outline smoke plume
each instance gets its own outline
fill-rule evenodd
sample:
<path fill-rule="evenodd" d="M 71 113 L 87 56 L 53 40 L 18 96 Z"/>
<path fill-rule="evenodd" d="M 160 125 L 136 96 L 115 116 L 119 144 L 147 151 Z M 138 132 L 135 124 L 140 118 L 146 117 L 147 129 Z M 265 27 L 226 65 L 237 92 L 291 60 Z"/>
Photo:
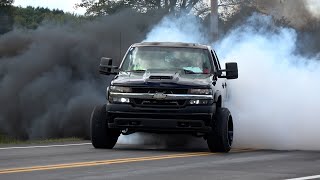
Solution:
<path fill-rule="evenodd" d="M 297 32 L 293 29 L 280 27 L 275 24 L 271 16 L 255 14 L 249 18 L 240 26 L 226 34 L 219 42 L 212 44 L 218 55 L 221 62 L 232 61 L 238 62 L 239 68 L 239 79 L 230 81 L 229 90 L 230 98 L 226 105 L 232 111 L 235 121 L 235 142 L 234 147 L 280 149 L 320 150 L 320 145 L 316 142 L 320 137 L 320 132 L 316 130 L 320 124 L 320 116 L 317 103 L 320 101 L 320 85 L 318 77 L 320 77 L 320 66 L 319 55 L 312 58 L 307 58 L 297 53 Z M 205 42 L 206 34 L 200 31 L 200 23 L 185 16 L 177 19 L 173 18 L 166 18 L 161 22 L 150 32 L 146 41 L 160 40 L 167 41 L 198 42 L 201 43 Z M 165 32 L 172 32 L 172 36 L 167 33 Z"/>
<path fill-rule="evenodd" d="M 234 114 L 236 121 L 236 146 L 245 147 L 279 149 L 320 150 L 320 145 L 313 140 L 320 138 L 320 133 L 316 129 L 320 124 L 318 120 L 320 117 L 318 110 L 317 103 L 320 99 L 319 92 L 320 88 L 319 83 L 320 68 L 319 57 L 307 58 L 295 53 L 296 47 L 297 34 L 294 29 L 275 27 L 270 16 L 255 15 L 247 20 L 246 24 L 230 32 L 221 42 L 217 43 L 216 48 L 220 56 L 224 60 L 236 60 L 239 64 L 239 69 L 240 79 L 231 82 L 231 100 L 228 105 Z M 269 28 L 273 28 L 272 32 Z"/>
<path fill-rule="evenodd" d="M 310 22 L 315 22 L 313 21 L 319 20 L 320 16 L 320 2 L 316 0 L 267 0 L 269 1 L 263 0 L 265 1 L 257 1 L 257 5 L 259 10 L 272 16 L 279 19 L 284 18 L 290 25 L 295 27 L 296 28 L 302 29 L 309 25 Z"/>
<path fill-rule="evenodd" d="M 122 49 L 122 55 L 131 43 L 143 40 L 148 29 L 147 24 L 152 25 L 160 16 L 145 16 L 129 11 L 125 11 L 118 14 L 77 25 L 61 25 L 45 24 L 34 30 L 21 30 L 17 29 L 4 35 L 0 36 L 0 125 L 0 132 L 13 136 L 25 138 L 42 138 L 76 136 L 83 137 L 88 135 L 90 114 L 94 106 L 105 101 L 105 89 L 111 77 L 101 77 L 97 72 L 100 57 L 105 56 L 113 58 L 118 64 L 120 59 L 120 42 Z"/>
<path fill-rule="evenodd" d="M 320 2 L 316 0 L 306 0 L 305 5 L 307 9 L 311 14 L 314 17 L 319 19 L 320 17 Z"/>

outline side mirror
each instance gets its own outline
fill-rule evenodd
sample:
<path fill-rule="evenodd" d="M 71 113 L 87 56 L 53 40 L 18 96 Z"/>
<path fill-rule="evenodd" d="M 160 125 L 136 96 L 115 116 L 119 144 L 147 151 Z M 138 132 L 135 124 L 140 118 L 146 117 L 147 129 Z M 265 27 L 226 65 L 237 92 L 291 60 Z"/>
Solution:
<path fill-rule="evenodd" d="M 229 79 L 237 79 L 238 77 L 238 68 L 237 63 L 233 62 L 229 62 L 231 63 L 227 63 L 225 64 L 226 68 L 226 78 Z"/>
<path fill-rule="evenodd" d="M 235 79 L 239 78 L 238 77 L 238 68 L 237 63 L 233 62 L 230 62 L 225 64 L 226 69 L 224 70 L 220 70 L 219 75 L 220 78 Z M 226 75 L 223 75 L 222 72 L 226 72 Z"/>
<path fill-rule="evenodd" d="M 117 66 L 113 66 L 112 63 L 112 58 L 110 58 L 102 57 L 100 61 L 99 69 L 99 73 L 101 74 L 108 75 L 114 74 L 113 75 L 117 74 L 116 70 L 119 68 Z"/>

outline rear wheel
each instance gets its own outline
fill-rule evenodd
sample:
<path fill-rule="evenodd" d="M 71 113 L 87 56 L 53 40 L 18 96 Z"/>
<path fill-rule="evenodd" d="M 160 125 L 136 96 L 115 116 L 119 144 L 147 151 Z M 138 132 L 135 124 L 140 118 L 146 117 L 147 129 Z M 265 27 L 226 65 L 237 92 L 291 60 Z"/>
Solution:
<path fill-rule="evenodd" d="M 106 105 L 102 105 L 100 106 L 96 106 L 93 111 L 91 115 L 90 124 L 90 132 L 92 145 L 96 148 L 112 149 L 115 145 L 117 141 L 120 134 L 120 130 L 116 129 L 112 129 L 108 128 L 107 123 L 107 118 Z"/>
<path fill-rule="evenodd" d="M 213 130 L 209 133 L 208 134 L 207 139 L 207 143 L 210 151 L 213 152 L 229 152 L 231 149 L 232 144 L 233 140 L 233 120 L 230 111 L 226 108 L 219 108 L 216 110 L 215 121 L 213 127 L 212 126 Z"/>

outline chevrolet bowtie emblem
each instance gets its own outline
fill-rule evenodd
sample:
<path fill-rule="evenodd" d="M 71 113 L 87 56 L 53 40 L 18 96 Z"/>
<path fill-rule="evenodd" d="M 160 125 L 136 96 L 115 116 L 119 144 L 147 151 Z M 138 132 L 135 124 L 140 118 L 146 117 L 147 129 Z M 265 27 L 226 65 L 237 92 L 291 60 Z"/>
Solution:
<path fill-rule="evenodd" d="M 159 100 L 161 100 L 166 99 L 167 95 L 163 93 L 157 93 L 153 95 L 153 98 Z"/>

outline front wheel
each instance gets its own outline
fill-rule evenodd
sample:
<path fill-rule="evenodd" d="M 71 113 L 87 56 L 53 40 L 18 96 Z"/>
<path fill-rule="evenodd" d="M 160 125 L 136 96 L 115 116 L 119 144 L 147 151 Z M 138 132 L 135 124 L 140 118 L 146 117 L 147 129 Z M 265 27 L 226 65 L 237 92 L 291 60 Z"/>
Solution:
<path fill-rule="evenodd" d="M 100 106 L 96 106 L 93 111 L 91 115 L 90 124 L 90 132 L 92 145 L 96 148 L 111 149 L 114 147 L 120 135 L 120 130 L 116 129 L 112 129 L 108 128 L 107 121 L 106 105 L 102 105 Z"/>
<path fill-rule="evenodd" d="M 210 151 L 213 152 L 223 152 L 228 153 L 231 149 L 232 144 L 233 140 L 233 120 L 230 111 L 226 108 L 218 108 L 216 111 L 215 117 L 215 121 L 212 128 L 213 130 L 209 133 L 208 134 L 207 139 L 207 143 Z"/>

